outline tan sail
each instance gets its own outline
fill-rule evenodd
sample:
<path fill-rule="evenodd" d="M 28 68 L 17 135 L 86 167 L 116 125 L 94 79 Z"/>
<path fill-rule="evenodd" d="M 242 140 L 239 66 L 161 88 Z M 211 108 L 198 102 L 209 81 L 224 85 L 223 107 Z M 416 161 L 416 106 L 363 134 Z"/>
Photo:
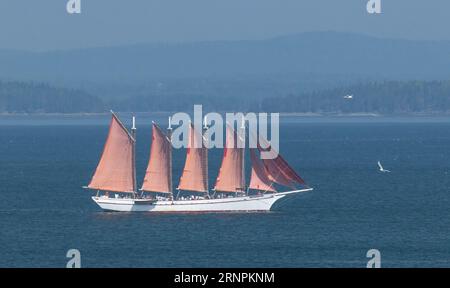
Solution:
<path fill-rule="evenodd" d="M 264 165 L 269 173 L 270 179 L 274 182 L 287 187 L 295 188 L 295 184 L 305 184 L 304 180 L 294 171 L 284 159 L 281 155 L 277 155 L 279 156 L 274 159 L 262 159 Z"/>
<path fill-rule="evenodd" d="M 172 147 L 170 141 L 167 137 L 155 123 L 152 124 L 152 141 L 148 165 L 142 187 L 142 191 L 147 191 L 165 193 L 172 193 L 171 169 L 171 152 Z"/>
<path fill-rule="evenodd" d="M 180 190 L 184 190 L 200 192 L 208 192 L 207 149 L 203 144 L 203 137 L 200 131 L 195 130 L 192 124 L 190 126 L 187 152 L 185 164 L 178 188 Z M 201 148 L 194 148 L 199 146 L 194 143 L 202 143 Z"/>
<path fill-rule="evenodd" d="M 284 159 L 280 154 L 273 150 L 264 149 L 259 145 L 258 147 L 260 152 L 265 151 L 274 155 L 273 159 L 261 159 L 268 173 L 270 180 L 278 184 L 289 187 L 294 188 L 296 184 L 306 185 L 304 181 L 290 166 Z M 259 137 L 259 143 L 264 143 L 265 140 L 266 147 L 269 146 L 266 140 Z"/>
<path fill-rule="evenodd" d="M 272 153 L 273 155 L 272 159 L 261 159 L 268 174 L 270 181 L 274 182 L 281 185 L 289 187 L 294 188 L 297 184 L 306 185 L 305 181 L 302 179 L 278 152 L 272 149 L 265 149 L 260 146 L 264 143 L 264 147 L 270 147 L 270 143 L 265 139 L 259 136 L 258 144 L 258 148 L 260 152 Z"/>
<path fill-rule="evenodd" d="M 119 192 L 125 192 L 134 193 L 136 190 L 134 175 L 133 150 L 135 141 L 117 117 L 113 113 L 111 121 L 108 135 L 100 161 L 89 185 L 88 188 L 100 190 Z"/>
<path fill-rule="evenodd" d="M 250 182 L 249 189 L 259 190 L 264 191 L 277 192 L 273 186 L 273 182 L 270 180 L 270 176 L 262 161 L 256 153 L 256 149 L 250 149 L 250 156 L 252 165 Z"/>
<path fill-rule="evenodd" d="M 215 190 L 225 192 L 244 192 L 245 190 L 244 158 L 244 148 L 237 148 L 237 144 L 238 138 L 237 134 L 232 128 L 227 125 L 226 140 L 226 144 L 223 155 L 222 162 L 216 181 Z"/>

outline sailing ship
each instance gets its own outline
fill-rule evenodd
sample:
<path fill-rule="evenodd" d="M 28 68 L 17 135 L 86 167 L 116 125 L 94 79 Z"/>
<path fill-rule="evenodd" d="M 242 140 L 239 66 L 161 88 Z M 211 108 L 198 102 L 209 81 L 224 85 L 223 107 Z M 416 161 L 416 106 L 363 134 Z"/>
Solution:
<path fill-rule="evenodd" d="M 172 185 L 172 156 L 171 129 L 170 124 L 166 134 L 156 123 L 152 122 L 152 140 L 148 164 L 141 189 L 137 190 L 135 162 L 136 156 L 135 152 L 136 134 L 135 120 L 134 116 L 130 133 L 113 111 L 108 134 L 100 160 L 89 185 L 84 187 L 98 192 L 92 198 L 103 210 L 127 212 L 135 211 L 148 212 L 232 212 L 269 211 L 274 203 L 288 196 L 313 190 L 305 182 L 288 164 L 279 154 L 273 159 L 261 159 L 260 154 L 263 149 L 260 144 L 257 148 L 250 148 L 251 168 L 250 183 L 246 187 L 244 149 L 237 145 L 230 145 L 231 141 L 239 141 L 239 137 L 232 127 L 227 125 L 226 140 L 221 166 L 213 189 L 210 191 L 208 181 L 208 148 L 204 145 L 206 128 L 198 132 L 191 123 L 189 130 L 185 163 L 178 187 L 174 191 Z M 282 192 L 278 187 L 290 187 L 290 190 Z M 202 145 L 195 145 L 196 141 Z"/>

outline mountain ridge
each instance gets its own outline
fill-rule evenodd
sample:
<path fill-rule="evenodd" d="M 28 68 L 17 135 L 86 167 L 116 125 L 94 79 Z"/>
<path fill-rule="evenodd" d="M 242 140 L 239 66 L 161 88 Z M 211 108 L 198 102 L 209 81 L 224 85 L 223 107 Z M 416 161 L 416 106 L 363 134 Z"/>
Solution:
<path fill-rule="evenodd" d="M 251 76 L 279 74 L 325 73 L 330 74 L 356 74 L 375 78 L 386 77 L 394 79 L 422 79 L 426 80 L 450 78 L 450 41 L 392 39 L 375 37 L 360 34 L 324 31 L 326 32 L 309 32 L 260 40 L 209 41 L 182 43 L 157 43 L 99 47 L 73 50 L 64 50 L 41 52 L 32 52 L 0 50 L 0 79 L 30 80 L 69 83 L 92 82 L 111 82 L 124 81 L 132 83 L 141 83 L 150 79 L 195 77 L 200 78 L 220 78 L 234 76 Z"/>

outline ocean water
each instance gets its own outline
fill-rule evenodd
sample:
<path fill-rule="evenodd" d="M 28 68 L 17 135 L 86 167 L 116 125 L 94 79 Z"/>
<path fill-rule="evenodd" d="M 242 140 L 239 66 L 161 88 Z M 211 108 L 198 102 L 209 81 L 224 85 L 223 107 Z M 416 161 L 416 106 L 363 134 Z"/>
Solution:
<path fill-rule="evenodd" d="M 450 267 L 450 118 L 329 118 L 297 117 L 281 118 L 281 153 L 315 191 L 295 197 L 283 206 L 270 213 L 214 214 L 151 214 L 102 212 L 90 198 L 91 192 L 80 188 L 88 183 L 98 161 L 107 131 L 109 117 L 103 116 L 88 118 L 82 116 L 59 119 L 44 117 L 0 117 L 0 267 L 66 267 L 66 252 L 73 248 L 80 250 L 82 267 L 366 267 L 366 252 L 373 248 L 381 251 L 381 267 Z M 149 152 L 150 138 L 150 119 L 143 119 L 138 128 L 137 164 L 138 180 L 142 179 Z M 211 184 L 216 175 L 222 151 L 217 150 L 210 153 Z M 183 164 L 183 150 L 174 154 L 174 180 L 176 184 Z M 393 173 L 383 174 L 377 171 L 377 160 Z"/>

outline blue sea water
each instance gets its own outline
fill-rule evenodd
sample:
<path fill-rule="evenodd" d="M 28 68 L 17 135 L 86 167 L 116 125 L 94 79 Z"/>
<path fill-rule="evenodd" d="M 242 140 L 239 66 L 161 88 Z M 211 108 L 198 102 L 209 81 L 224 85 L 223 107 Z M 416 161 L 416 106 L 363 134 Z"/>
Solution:
<path fill-rule="evenodd" d="M 80 188 L 87 184 L 95 168 L 103 146 L 109 120 L 107 116 L 56 119 L 45 117 L 0 117 L 0 267 L 66 267 L 66 252 L 72 248 L 80 250 L 82 267 L 366 267 L 366 252 L 373 248 L 380 250 L 382 267 L 450 267 L 450 119 L 440 118 L 343 118 L 297 117 L 281 118 L 281 152 L 287 160 L 316 191 L 296 197 L 271 213 L 244 214 L 165 214 L 113 213 L 103 212 L 90 200 L 91 192 Z M 150 146 L 150 120 L 145 118 L 138 128 L 137 164 L 138 178 L 141 182 Z M 216 175 L 222 151 L 218 150 L 210 153 L 211 184 Z M 183 164 L 183 150 L 174 153 L 174 175 L 176 183 Z M 383 174 L 377 171 L 378 159 L 393 173 Z"/>

